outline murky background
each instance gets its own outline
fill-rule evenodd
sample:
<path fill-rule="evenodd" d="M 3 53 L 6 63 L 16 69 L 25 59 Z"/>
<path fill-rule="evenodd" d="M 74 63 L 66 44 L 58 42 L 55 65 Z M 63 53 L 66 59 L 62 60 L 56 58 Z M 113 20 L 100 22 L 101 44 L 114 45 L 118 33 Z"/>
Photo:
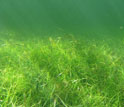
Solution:
<path fill-rule="evenodd" d="M 75 34 L 92 34 L 96 33 L 100 35 L 104 34 L 119 35 L 123 35 L 124 31 L 124 0 L 0 0 L 0 30 L 3 31 L 7 30 L 22 33 L 26 33 L 24 34 L 31 33 L 35 34 L 46 33 L 51 34 L 59 32 L 63 32 Z"/>

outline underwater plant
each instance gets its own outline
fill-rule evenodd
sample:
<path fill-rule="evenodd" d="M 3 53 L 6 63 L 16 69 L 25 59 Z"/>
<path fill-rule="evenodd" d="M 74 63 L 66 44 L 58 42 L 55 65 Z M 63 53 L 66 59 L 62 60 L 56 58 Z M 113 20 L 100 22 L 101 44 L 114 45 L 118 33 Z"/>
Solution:
<path fill-rule="evenodd" d="M 68 39 L 61 37 L 50 37 L 48 38 L 28 39 L 24 41 L 18 39 L 12 39 L 13 43 L 6 39 L 6 45 L 1 47 L 0 48 L 0 92 L 0 106 L 19 106 L 28 107 L 33 106 L 37 107 L 41 106 L 46 107 L 58 107 L 56 106 L 69 107 L 81 106 L 90 107 L 94 106 L 97 107 L 104 107 L 121 106 L 123 107 L 124 87 L 123 88 L 124 81 L 123 64 L 124 66 L 123 58 L 123 54 L 120 50 L 117 54 L 115 50 L 108 44 L 107 40 L 102 42 L 102 41 L 82 39 L 79 38 L 77 39 L 72 38 Z M 118 48 L 119 50 L 123 49 L 122 48 Z M 17 43 L 19 45 L 13 45 Z"/>

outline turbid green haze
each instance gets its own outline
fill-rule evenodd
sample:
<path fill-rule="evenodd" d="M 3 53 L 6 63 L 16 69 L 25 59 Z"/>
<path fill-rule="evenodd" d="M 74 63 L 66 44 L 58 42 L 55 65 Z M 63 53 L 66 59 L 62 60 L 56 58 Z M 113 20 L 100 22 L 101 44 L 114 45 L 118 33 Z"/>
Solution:
<path fill-rule="evenodd" d="M 65 31 L 75 33 L 73 32 L 79 33 L 93 31 L 97 32 L 100 31 L 105 32 L 107 31 L 112 32 L 116 30 L 117 31 L 122 32 L 122 30 L 120 30 L 120 26 L 124 26 L 124 13 L 123 15 L 124 9 L 124 5 L 123 7 L 124 1 L 122 0 L 0 0 L 0 28 L 3 29 L 7 29 L 17 31 L 36 32 L 42 32 L 55 31 L 59 29 L 60 31 L 64 30 Z"/>

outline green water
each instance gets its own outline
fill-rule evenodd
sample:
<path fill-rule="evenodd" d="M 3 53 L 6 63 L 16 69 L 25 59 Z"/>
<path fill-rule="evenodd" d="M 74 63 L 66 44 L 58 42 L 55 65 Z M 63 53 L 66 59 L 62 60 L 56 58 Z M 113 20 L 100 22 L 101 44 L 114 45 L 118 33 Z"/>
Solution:
<path fill-rule="evenodd" d="M 98 33 L 96 32 L 103 33 L 117 33 L 115 32 L 122 34 L 124 30 L 123 31 L 124 21 L 124 13 L 123 15 L 124 10 L 123 6 L 124 2 L 123 0 L 49 0 L 51 1 L 45 0 L 23 0 L 19 1 L 15 0 L 1 0 L 0 3 L 0 28 L 14 31 L 19 32 L 41 33 L 45 32 L 49 33 L 60 32 L 66 32 L 80 34 L 89 32 L 94 33 L 92 32 Z"/>

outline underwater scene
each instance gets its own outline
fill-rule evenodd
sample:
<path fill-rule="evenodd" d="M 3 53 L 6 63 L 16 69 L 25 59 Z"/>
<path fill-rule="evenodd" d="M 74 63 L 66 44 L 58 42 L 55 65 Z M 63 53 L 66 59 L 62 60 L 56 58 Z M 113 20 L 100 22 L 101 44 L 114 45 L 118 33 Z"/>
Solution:
<path fill-rule="evenodd" d="M 0 0 L 0 107 L 124 107 L 124 0 Z"/>

